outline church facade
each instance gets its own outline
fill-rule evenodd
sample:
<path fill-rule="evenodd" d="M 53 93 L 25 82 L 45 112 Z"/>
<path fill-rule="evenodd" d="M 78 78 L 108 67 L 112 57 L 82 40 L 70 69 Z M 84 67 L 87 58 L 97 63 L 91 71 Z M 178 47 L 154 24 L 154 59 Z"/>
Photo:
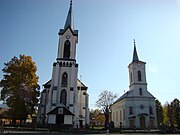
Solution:
<path fill-rule="evenodd" d="M 114 123 L 115 127 L 120 127 L 125 128 L 136 129 L 134 128 L 141 129 L 145 129 L 149 128 L 152 129 L 157 127 L 156 107 L 155 102 L 155 98 L 147 89 L 146 73 L 145 62 L 139 60 L 137 53 L 136 46 L 134 40 L 134 46 L 133 59 L 131 63 L 130 63 L 128 67 L 129 71 L 129 82 L 130 82 L 129 86 L 129 90 L 113 103 L 111 107 L 112 116 L 112 120 Z"/>
<path fill-rule="evenodd" d="M 74 25 L 72 11 L 72 1 L 71 1 L 66 21 L 64 27 L 64 29 L 60 29 L 59 34 L 58 52 L 56 62 L 53 63 L 52 79 L 43 85 L 45 89 L 41 92 L 40 103 L 38 110 L 38 114 L 37 119 L 38 123 L 45 125 L 55 125 L 61 127 L 66 127 L 77 128 L 84 127 L 89 124 L 89 108 L 88 104 L 89 100 L 89 96 L 87 92 L 88 87 L 83 84 L 78 78 L 78 64 L 76 61 L 76 46 L 78 42 L 78 30 L 74 30 Z"/>

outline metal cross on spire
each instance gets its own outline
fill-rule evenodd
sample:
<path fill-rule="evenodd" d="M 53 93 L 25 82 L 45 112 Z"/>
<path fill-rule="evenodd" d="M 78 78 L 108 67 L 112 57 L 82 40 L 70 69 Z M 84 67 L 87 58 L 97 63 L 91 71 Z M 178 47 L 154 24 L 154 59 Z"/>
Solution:
<path fill-rule="evenodd" d="M 133 39 L 134 43 L 134 47 L 136 45 L 135 40 L 136 39 Z"/>
<path fill-rule="evenodd" d="M 72 6 L 72 0 L 70 0 L 70 6 Z"/>

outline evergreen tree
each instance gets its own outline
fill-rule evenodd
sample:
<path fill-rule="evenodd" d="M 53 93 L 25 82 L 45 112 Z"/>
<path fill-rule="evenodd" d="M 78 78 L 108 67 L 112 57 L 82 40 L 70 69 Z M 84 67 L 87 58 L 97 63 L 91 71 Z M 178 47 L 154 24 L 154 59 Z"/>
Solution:
<path fill-rule="evenodd" d="M 180 129 L 180 101 L 176 98 L 171 102 L 172 112 L 171 111 L 172 115 L 173 125 L 176 129 Z"/>
<path fill-rule="evenodd" d="M 170 104 L 168 103 L 164 106 L 163 110 L 164 114 L 164 122 L 169 129 L 172 130 L 178 129 L 179 131 L 180 127 L 180 102 L 176 97 Z"/>
<path fill-rule="evenodd" d="M 168 125 L 167 126 L 172 130 L 174 126 L 173 123 L 173 113 L 171 112 L 173 112 L 171 104 L 168 104 L 167 106 L 167 110 L 166 114 L 168 118 Z"/>
<path fill-rule="evenodd" d="M 156 107 L 157 119 L 157 123 L 159 128 L 163 123 L 163 118 L 164 120 L 163 113 L 163 108 L 160 102 L 159 101 L 159 100 L 154 101 L 156 102 Z"/>
<path fill-rule="evenodd" d="M 15 120 L 23 120 L 25 121 L 29 113 L 30 116 L 31 115 L 36 112 L 35 111 L 35 106 L 37 105 L 38 101 L 39 91 L 38 78 L 36 74 L 37 69 L 35 64 L 30 56 L 20 55 L 20 58 L 14 57 L 8 62 L 4 64 L 5 66 L 2 70 L 4 74 L 2 79 L 0 83 L 1 88 L 2 86 L 1 96 L 2 100 L 6 102 L 6 103 L 9 107 L 9 109 L 7 113 L 12 119 L 13 124 L 15 124 Z"/>

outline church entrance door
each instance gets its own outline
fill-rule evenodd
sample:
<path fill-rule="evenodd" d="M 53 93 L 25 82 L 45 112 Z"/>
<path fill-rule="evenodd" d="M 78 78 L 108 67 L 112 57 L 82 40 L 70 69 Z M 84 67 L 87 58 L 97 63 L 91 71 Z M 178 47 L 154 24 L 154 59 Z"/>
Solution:
<path fill-rule="evenodd" d="M 154 127 L 154 119 L 152 118 L 150 118 L 150 128 L 153 129 Z"/>
<path fill-rule="evenodd" d="M 146 127 L 145 117 L 144 116 L 140 116 L 139 120 L 140 118 L 140 129 L 145 129 Z"/>
<path fill-rule="evenodd" d="M 83 126 L 83 120 L 79 120 L 80 126 L 81 129 Z"/>
<path fill-rule="evenodd" d="M 56 124 L 60 125 L 60 127 L 63 123 L 64 125 L 64 115 L 60 114 L 59 113 L 56 117 Z"/>
<path fill-rule="evenodd" d="M 132 128 L 133 130 L 135 125 L 134 124 L 134 119 L 133 118 L 129 120 L 131 130 Z"/>

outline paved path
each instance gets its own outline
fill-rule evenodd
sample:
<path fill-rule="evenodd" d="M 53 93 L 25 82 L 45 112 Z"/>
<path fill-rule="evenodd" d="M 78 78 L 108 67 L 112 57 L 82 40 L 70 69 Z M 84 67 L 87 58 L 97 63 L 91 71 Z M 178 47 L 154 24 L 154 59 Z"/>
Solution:
<path fill-rule="evenodd" d="M 6 131 L 5 130 L 4 135 L 79 135 L 77 134 L 67 133 L 55 132 L 41 131 Z"/>
<path fill-rule="evenodd" d="M 72 133 L 67 133 L 57 132 L 53 132 L 49 133 L 48 131 L 5 131 L 4 135 L 129 135 L 127 134 L 113 134 L 109 133 L 101 134 L 86 134 Z M 159 134 L 140 134 L 143 135 L 161 135 Z M 137 133 L 130 133 L 132 134 L 128 134 L 131 135 L 140 135 Z M 180 135 L 178 134 L 172 134 L 175 135 Z M 171 134 L 167 134 L 165 135 L 169 135 Z"/>
<path fill-rule="evenodd" d="M 114 132 L 113 134 L 109 133 L 102 133 L 102 132 L 98 134 L 92 133 L 93 134 L 88 133 L 88 134 L 81 132 L 83 133 L 71 133 L 55 132 L 50 132 L 47 130 L 41 130 L 43 129 L 39 130 L 41 129 L 35 131 L 29 130 L 30 131 L 26 130 L 28 131 L 19 130 L 5 129 L 4 134 L 5 135 L 128 135 L 128 133 L 123 134 L 117 133 L 115 134 Z M 155 132 L 153 133 L 154 132 L 150 133 L 144 133 L 144 134 L 141 132 L 140 134 L 142 135 L 153 135 L 151 134 L 156 135 L 161 135 L 159 134 L 155 134 Z M 129 133 L 129 135 L 140 135 L 138 134 L 140 133 L 131 133 L 133 132 Z M 172 134 L 175 135 L 180 135 L 180 134 Z M 167 134 L 165 135 L 169 135 L 171 134 Z M 1 132 L 0 135 L 2 135 Z"/>

